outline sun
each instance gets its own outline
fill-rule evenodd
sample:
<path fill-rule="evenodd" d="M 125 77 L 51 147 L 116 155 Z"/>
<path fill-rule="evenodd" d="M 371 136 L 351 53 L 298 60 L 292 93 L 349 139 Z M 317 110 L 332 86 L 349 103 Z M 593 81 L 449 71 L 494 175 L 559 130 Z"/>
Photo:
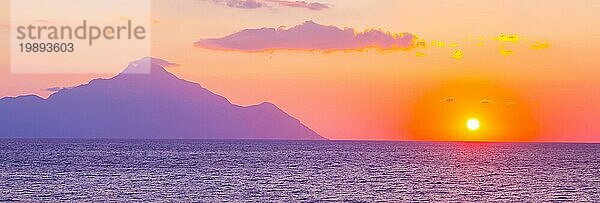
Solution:
<path fill-rule="evenodd" d="M 468 129 L 472 131 L 475 131 L 479 129 L 480 125 L 479 120 L 475 118 L 470 118 L 467 122 L 466 124 Z"/>

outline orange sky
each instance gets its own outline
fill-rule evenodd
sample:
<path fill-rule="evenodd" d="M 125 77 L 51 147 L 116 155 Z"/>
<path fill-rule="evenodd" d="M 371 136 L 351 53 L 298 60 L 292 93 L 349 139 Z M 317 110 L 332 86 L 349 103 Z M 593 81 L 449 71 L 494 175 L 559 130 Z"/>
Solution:
<path fill-rule="evenodd" d="M 325 137 L 333 139 L 422 140 L 565 141 L 600 142 L 600 71 L 597 60 L 600 48 L 600 2 L 591 0 L 559 1 L 398 1 L 394 0 L 362 1 L 337 0 L 322 1 L 331 7 L 320 11 L 274 5 L 268 8 L 250 9 L 232 8 L 207 1 L 153 1 L 152 17 L 160 22 L 152 25 L 152 55 L 182 65 L 169 70 L 183 78 L 196 82 L 237 104 L 246 105 L 269 101 L 274 103 Z M 369 51 L 353 52 L 280 51 L 257 53 L 208 50 L 192 46 L 198 39 L 222 37 L 246 28 L 294 26 L 310 19 L 320 24 L 354 28 L 360 30 L 375 28 L 397 33 L 408 32 L 416 35 L 428 42 L 439 40 L 446 42 L 446 47 L 418 49 L 425 57 L 416 57 L 416 50 L 388 52 Z M 47 95 L 44 88 L 70 86 L 86 82 L 98 75 L 38 75 L 10 74 L 8 62 L 8 30 L 0 28 L 0 53 L 3 58 L 0 62 L 0 96 L 12 96 L 32 93 Z M 467 131 L 464 123 L 471 116 L 478 116 L 482 125 L 481 130 L 474 132 Z M 516 33 L 522 38 L 518 43 L 500 42 L 494 39 L 502 33 Z M 548 42 L 550 48 L 535 50 L 531 47 L 535 42 Z M 454 50 L 460 50 L 465 55 L 458 60 L 451 57 Z M 8 22 L 8 12 L 1 12 L 0 25 Z M 500 54 L 500 46 L 515 53 L 507 56 Z M 7 1 L 2 1 L 2 8 L 8 8 Z M 448 47 L 452 43 L 457 43 L 459 47 Z M 455 102 L 445 101 L 451 97 Z"/>

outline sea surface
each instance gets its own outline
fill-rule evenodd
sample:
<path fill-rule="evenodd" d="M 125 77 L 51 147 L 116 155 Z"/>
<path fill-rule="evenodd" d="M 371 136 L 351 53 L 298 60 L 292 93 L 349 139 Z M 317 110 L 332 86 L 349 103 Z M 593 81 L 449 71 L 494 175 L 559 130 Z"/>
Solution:
<path fill-rule="evenodd" d="M 553 201 L 600 202 L 600 144 L 519 143 L 410 142 L 298 141 L 221 141 L 191 140 L 136 140 L 0 139 L 0 202 L 11 201 L 67 201 L 71 202 L 102 201 L 144 201 L 207 202 L 349 202 L 470 201 L 534 201 Z"/>

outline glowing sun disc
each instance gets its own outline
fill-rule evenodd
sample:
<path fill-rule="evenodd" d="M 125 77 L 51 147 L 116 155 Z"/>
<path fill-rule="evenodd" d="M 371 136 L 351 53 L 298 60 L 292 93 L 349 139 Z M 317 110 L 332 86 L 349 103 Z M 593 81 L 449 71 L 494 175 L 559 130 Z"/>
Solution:
<path fill-rule="evenodd" d="M 466 124 L 469 130 L 474 131 L 476 131 L 480 126 L 480 125 L 479 121 L 475 118 L 472 118 L 468 120 Z"/>

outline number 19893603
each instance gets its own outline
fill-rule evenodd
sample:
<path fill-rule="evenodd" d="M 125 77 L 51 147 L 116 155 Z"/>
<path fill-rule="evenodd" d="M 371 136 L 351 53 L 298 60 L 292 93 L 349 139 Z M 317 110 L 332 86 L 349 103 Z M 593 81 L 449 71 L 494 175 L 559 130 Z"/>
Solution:
<path fill-rule="evenodd" d="M 35 53 L 50 52 L 74 52 L 74 44 L 72 43 L 21 43 L 19 44 L 20 52 L 31 52 Z"/>

